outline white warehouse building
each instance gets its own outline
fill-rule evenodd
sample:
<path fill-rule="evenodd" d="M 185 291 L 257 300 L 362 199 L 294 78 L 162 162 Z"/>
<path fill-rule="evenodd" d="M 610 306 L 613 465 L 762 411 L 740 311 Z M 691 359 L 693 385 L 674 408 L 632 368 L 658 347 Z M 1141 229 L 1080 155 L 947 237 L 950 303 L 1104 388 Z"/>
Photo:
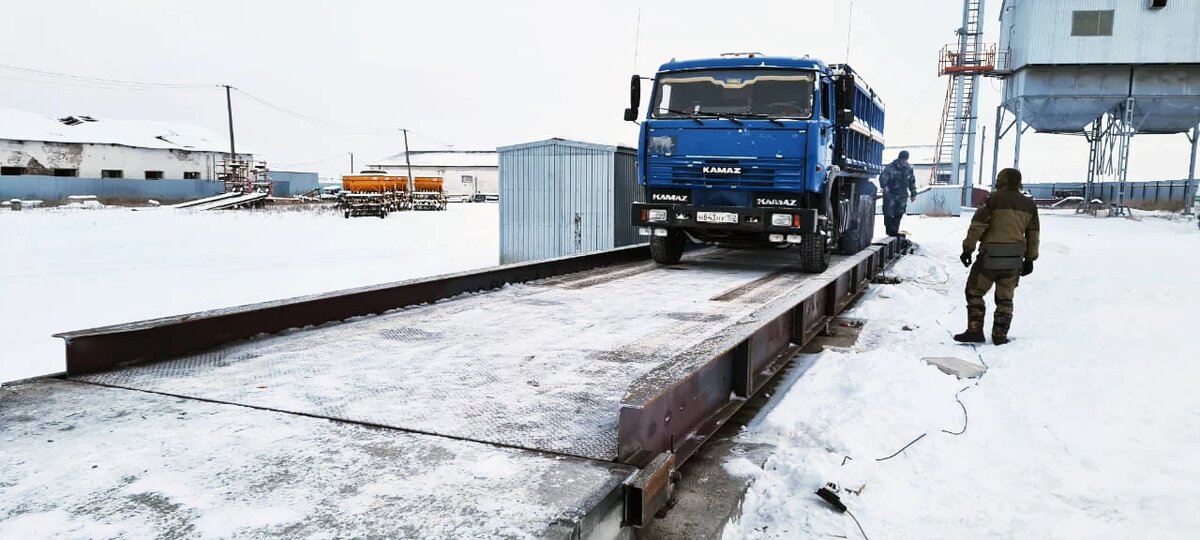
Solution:
<path fill-rule="evenodd" d="M 493 150 L 451 151 L 412 151 L 407 154 L 414 177 L 442 177 L 444 190 L 451 201 L 462 200 L 478 196 L 499 197 L 499 169 L 497 152 Z M 385 171 L 390 174 L 406 176 L 408 168 L 405 153 L 400 153 L 368 165 L 369 169 Z"/>
<path fill-rule="evenodd" d="M 170 179 L 214 181 L 216 164 L 228 157 L 229 140 L 199 125 L 153 121 L 117 120 L 80 115 L 57 118 L 9 108 L 0 108 L 0 177 L 27 176 L 160 180 Z M 239 157 L 250 160 L 252 155 L 239 153 Z"/>

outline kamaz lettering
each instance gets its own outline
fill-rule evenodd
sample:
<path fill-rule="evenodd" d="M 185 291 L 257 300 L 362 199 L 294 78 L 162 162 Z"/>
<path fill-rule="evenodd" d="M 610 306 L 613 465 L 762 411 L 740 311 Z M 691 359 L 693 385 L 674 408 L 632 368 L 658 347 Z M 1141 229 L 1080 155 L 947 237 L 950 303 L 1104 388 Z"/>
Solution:
<path fill-rule="evenodd" d="M 735 55 L 696 60 L 674 61 L 662 65 L 654 78 L 647 112 L 640 124 L 637 164 L 639 182 L 649 195 L 632 206 L 632 224 L 655 229 L 649 238 L 652 257 L 661 264 L 678 264 L 687 241 L 730 247 L 787 247 L 798 250 L 800 266 L 806 272 L 822 272 L 829 266 L 832 252 L 857 253 L 872 242 L 876 189 L 869 179 L 882 171 L 884 115 L 883 103 L 849 66 L 829 64 L 810 58 Z M 630 80 L 630 108 L 625 111 L 625 120 L 638 121 L 643 76 Z M 650 211 L 668 209 L 666 220 L 649 221 Z"/>

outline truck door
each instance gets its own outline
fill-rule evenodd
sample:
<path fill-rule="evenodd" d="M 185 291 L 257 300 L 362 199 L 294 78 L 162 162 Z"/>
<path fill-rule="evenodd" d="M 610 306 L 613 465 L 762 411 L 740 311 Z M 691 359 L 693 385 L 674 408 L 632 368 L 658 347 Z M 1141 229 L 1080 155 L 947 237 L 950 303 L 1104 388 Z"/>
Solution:
<path fill-rule="evenodd" d="M 827 77 L 822 77 L 819 94 L 821 115 L 820 122 L 820 152 L 819 161 L 824 169 L 828 169 L 833 163 L 834 136 L 833 121 L 833 115 L 835 110 L 833 99 L 834 95 L 832 81 Z"/>

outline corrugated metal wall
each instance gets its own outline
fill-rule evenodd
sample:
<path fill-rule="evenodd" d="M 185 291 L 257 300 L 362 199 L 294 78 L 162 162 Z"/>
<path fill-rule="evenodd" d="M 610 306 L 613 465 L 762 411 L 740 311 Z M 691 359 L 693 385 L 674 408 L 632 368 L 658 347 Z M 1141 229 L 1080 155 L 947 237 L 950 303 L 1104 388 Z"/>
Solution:
<path fill-rule="evenodd" d="M 644 241 L 637 233 L 631 219 L 631 209 L 633 201 L 644 201 L 642 186 L 638 183 L 636 163 L 636 150 L 629 148 L 618 148 L 615 154 L 615 166 L 614 247 L 619 247 L 636 244 Z"/>
<path fill-rule="evenodd" d="M 48 202 L 61 201 L 72 195 L 94 195 L 103 199 L 146 199 L 150 198 L 172 201 L 195 199 L 211 196 L 223 192 L 222 182 L 203 180 L 185 180 L 167 179 L 161 180 L 84 178 L 26 175 L 0 177 L 0 201 L 14 198 L 43 200 Z"/>
<path fill-rule="evenodd" d="M 624 148 L 554 139 L 546 141 L 499 148 L 500 182 L 500 244 L 501 264 L 549 258 L 608 249 L 630 243 L 635 234 L 629 224 L 628 209 L 635 195 L 629 192 L 637 186 L 632 151 Z M 625 214 L 622 220 L 619 208 L 623 206 Z"/>
<path fill-rule="evenodd" d="M 1002 11 L 1001 45 L 1011 49 L 1010 67 L 1015 69 L 1027 64 L 1127 64 L 1150 63 L 1200 63 L 1200 2 L 1193 0 L 1169 0 L 1164 9 L 1149 9 L 1149 0 L 1007 0 Z M 1072 18 L 1075 10 L 1114 10 L 1112 36 L 1071 36 Z"/>
<path fill-rule="evenodd" d="M 272 190 L 272 195 L 278 197 L 294 197 L 319 188 L 319 181 L 317 173 L 313 172 L 281 171 L 269 171 L 268 176 L 273 183 Z"/>
<path fill-rule="evenodd" d="M 906 208 L 906 215 L 944 215 L 957 216 L 961 214 L 962 186 L 952 185 L 945 186 L 930 186 L 919 190 L 915 201 L 909 202 Z"/>

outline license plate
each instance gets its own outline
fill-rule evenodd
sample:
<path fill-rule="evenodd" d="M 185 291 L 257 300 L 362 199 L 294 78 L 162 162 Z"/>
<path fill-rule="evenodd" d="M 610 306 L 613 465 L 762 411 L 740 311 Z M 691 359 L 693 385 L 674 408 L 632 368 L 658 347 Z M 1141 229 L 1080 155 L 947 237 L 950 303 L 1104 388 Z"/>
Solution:
<path fill-rule="evenodd" d="M 735 224 L 739 222 L 738 214 L 721 212 L 697 212 L 697 221 L 711 223 L 730 223 Z"/>

